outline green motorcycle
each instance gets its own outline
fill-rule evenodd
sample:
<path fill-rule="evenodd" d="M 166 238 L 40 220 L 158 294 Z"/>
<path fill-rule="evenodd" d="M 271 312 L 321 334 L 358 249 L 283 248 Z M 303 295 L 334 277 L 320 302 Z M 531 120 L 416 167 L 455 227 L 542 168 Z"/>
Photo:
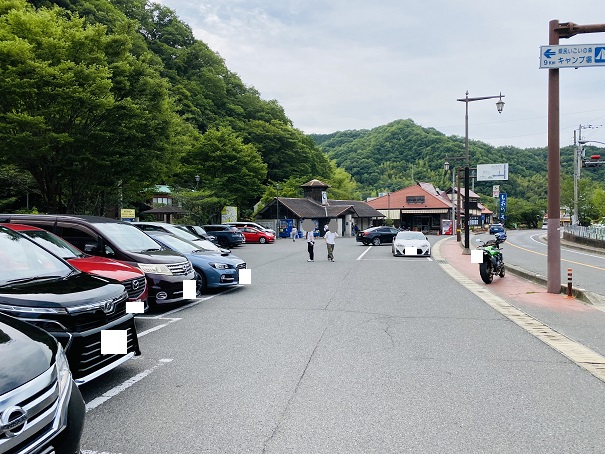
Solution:
<path fill-rule="evenodd" d="M 486 284 L 490 284 L 493 280 L 494 275 L 501 277 L 505 277 L 505 267 L 501 250 L 499 245 L 506 241 L 506 235 L 503 231 L 495 234 L 495 239 L 484 242 L 482 240 L 478 240 L 480 244 L 477 248 L 483 251 L 483 260 L 479 266 L 481 278 Z"/>

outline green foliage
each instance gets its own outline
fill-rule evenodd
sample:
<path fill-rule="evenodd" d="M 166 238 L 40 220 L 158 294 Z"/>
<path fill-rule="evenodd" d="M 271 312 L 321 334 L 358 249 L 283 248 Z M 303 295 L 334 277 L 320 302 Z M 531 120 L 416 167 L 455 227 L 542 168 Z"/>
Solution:
<path fill-rule="evenodd" d="M 182 208 L 188 212 L 187 216 L 177 220 L 176 223 L 181 224 L 186 224 L 201 225 L 213 223 L 217 221 L 216 216 L 228 202 L 226 199 L 216 196 L 210 191 L 205 190 L 197 191 L 180 190 L 172 193 L 174 199 Z"/>
<path fill-rule="evenodd" d="M 128 192 L 129 187 L 147 185 L 173 168 L 172 162 L 177 162 L 178 152 L 173 143 L 173 134 L 181 121 L 173 112 L 166 85 L 152 67 L 129 53 L 130 38 L 125 35 L 107 35 L 103 26 L 85 24 L 84 20 L 66 13 L 59 8 L 35 10 L 25 7 L 10 11 L 0 19 L 0 32 L 3 38 L 0 48 L 0 90 L 5 94 L 0 110 L 0 156 L 8 162 L 29 172 L 38 184 L 46 209 L 50 212 L 62 211 L 103 213 L 108 205 L 117 205 L 119 184 Z"/>
<path fill-rule="evenodd" d="M 246 144 L 230 128 L 223 128 L 218 130 L 211 130 L 200 136 L 192 148 L 184 158 L 184 164 L 191 176 L 187 181 L 194 181 L 194 175 L 200 175 L 200 187 L 209 191 L 216 197 L 226 200 L 228 204 L 246 208 L 251 206 L 256 202 L 263 192 L 263 183 L 267 175 L 267 166 L 262 160 L 254 145 Z"/>
<path fill-rule="evenodd" d="M 513 197 L 507 198 L 507 214 L 506 225 L 510 226 L 514 224 L 534 229 L 539 227 L 542 222 L 544 212 L 546 207 L 545 204 L 537 205 L 528 201 L 527 200 Z"/>

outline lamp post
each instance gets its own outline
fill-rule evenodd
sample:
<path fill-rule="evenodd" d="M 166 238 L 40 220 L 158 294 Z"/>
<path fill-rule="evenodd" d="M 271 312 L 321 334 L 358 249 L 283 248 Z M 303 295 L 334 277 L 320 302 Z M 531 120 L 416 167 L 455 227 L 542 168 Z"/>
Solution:
<path fill-rule="evenodd" d="M 277 195 L 276 200 L 276 239 L 280 238 L 279 223 L 279 191 L 280 187 L 278 183 L 276 185 L 276 191 Z"/>
<path fill-rule="evenodd" d="M 456 232 L 457 237 L 457 241 L 460 241 L 460 236 L 457 227 L 456 210 L 458 213 L 458 221 L 459 219 L 460 206 L 459 185 L 456 192 L 457 198 L 457 211 L 454 207 L 454 199 L 453 201 L 454 193 L 455 172 L 456 168 L 452 168 L 452 184 L 451 188 L 452 194 L 451 200 L 452 206 L 452 236 Z M 450 169 L 449 159 L 454 160 L 462 160 L 465 158 L 462 156 L 450 157 L 446 155 L 444 165 L 444 170 L 447 171 Z M 461 169 L 458 166 L 458 175 Z"/>
<path fill-rule="evenodd" d="M 199 186 L 200 176 L 198 175 L 195 176 L 196 186 L 196 191 L 197 191 Z"/>
<path fill-rule="evenodd" d="M 504 106 L 504 102 L 501 98 L 505 96 L 501 94 L 494 96 L 475 97 L 469 98 L 467 90 L 465 98 L 457 99 L 457 101 L 464 102 L 466 107 L 465 112 L 465 177 L 464 175 L 465 183 L 464 212 L 465 212 L 465 237 L 463 253 L 465 255 L 470 255 L 470 249 L 469 244 L 470 240 L 469 225 L 469 202 L 470 170 L 469 149 L 468 118 L 468 102 L 491 99 L 500 99 L 496 103 L 497 111 L 501 113 Z"/>

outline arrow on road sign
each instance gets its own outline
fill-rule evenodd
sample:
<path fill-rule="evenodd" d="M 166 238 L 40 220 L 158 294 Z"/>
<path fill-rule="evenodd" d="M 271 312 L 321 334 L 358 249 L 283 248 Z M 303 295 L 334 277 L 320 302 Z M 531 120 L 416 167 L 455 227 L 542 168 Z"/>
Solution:
<path fill-rule="evenodd" d="M 550 59 L 552 57 L 556 55 L 556 52 L 551 49 L 547 49 L 544 53 L 544 55 L 545 57 Z"/>

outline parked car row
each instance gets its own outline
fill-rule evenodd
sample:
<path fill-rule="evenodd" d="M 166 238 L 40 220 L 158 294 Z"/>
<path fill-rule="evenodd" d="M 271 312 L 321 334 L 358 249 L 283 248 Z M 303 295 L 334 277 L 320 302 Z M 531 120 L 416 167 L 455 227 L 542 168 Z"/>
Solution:
<path fill-rule="evenodd" d="M 157 228 L 98 217 L 57 215 L 9 215 L 0 215 L 0 365 L 0 452 L 79 453 L 85 408 L 78 386 L 96 378 L 140 353 L 134 315 L 127 305 L 133 303 L 146 310 L 148 303 L 154 306 L 183 301 L 185 280 L 196 280 L 196 297 L 209 288 L 219 288 L 239 284 L 239 270 L 246 268 L 246 263 L 229 251 L 183 229 Z M 125 334 L 125 352 L 103 352 L 103 332 L 115 330 Z"/>

